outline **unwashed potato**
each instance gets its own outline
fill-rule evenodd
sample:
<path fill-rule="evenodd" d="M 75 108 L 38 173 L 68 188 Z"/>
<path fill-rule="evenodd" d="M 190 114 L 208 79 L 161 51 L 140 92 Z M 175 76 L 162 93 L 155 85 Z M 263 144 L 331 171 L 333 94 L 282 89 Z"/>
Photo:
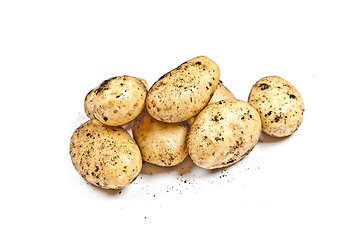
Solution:
<path fill-rule="evenodd" d="M 219 81 L 220 75 L 220 71 L 216 63 L 204 56 L 200 56 L 190 60 L 182 64 L 175 69 L 167 73 L 163 76 L 150 88 L 146 101 L 146 106 L 150 115 L 159 121 L 172 123 L 186 121 L 200 112 L 208 103 L 215 91 Z"/>
<path fill-rule="evenodd" d="M 224 85 L 220 80 L 214 94 L 210 100 L 207 105 L 209 105 L 218 102 L 222 100 L 236 100 L 236 98 L 230 90 L 224 86 Z M 193 117 L 187 120 L 188 124 L 191 126 L 196 116 Z"/>
<path fill-rule="evenodd" d="M 260 117 L 256 110 L 246 102 L 238 100 L 233 101 L 222 101 L 209 105 L 199 113 L 190 129 L 188 136 L 187 143 L 189 154 L 194 163 L 200 167 L 208 169 L 215 169 L 229 166 L 239 161 L 247 155 L 255 146 L 259 139 L 261 131 L 261 122 Z"/>
<path fill-rule="evenodd" d="M 149 86 L 146 80 L 142 78 L 138 78 L 143 84 L 145 87 L 147 91 L 149 87 Z"/>
<path fill-rule="evenodd" d="M 95 88 L 91 90 L 86 96 L 84 102 L 84 107 L 86 115 L 91 119 L 95 119 L 95 117 L 94 115 L 92 101 L 93 103 L 93 97 L 97 88 Z"/>
<path fill-rule="evenodd" d="M 178 123 L 165 123 L 157 120 L 150 116 L 145 108 L 143 111 L 133 122 L 132 130 L 134 138 L 139 146 L 144 161 L 161 166 L 174 166 L 182 162 L 187 157 L 188 153 L 186 144 L 186 140 L 188 129 L 188 125 L 186 122 Z"/>
<path fill-rule="evenodd" d="M 145 101 L 147 92 L 146 87 L 140 79 L 129 76 L 120 76 L 118 77 L 114 77 L 104 81 L 96 90 L 93 97 L 93 109 L 95 118 L 104 124 L 111 126 L 119 126 L 128 123 L 137 117 L 145 106 Z"/>
<path fill-rule="evenodd" d="M 208 105 L 224 100 L 229 101 L 236 100 L 236 98 L 232 92 L 227 88 L 224 85 L 220 80 L 219 83 L 214 93 L 214 94 L 210 100 L 208 104 Z"/>
<path fill-rule="evenodd" d="M 113 127 L 104 125 L 94 118 L 79 126 L 75 131 L 72 136 L 70 144 L 70 153 L 73 164 L 75 168 L 82 177 L 90 183 L 99 187 L 106 189 L 121 189 L 128 185 L 137 177 L 140 172 L 142 165 L 141 153 L 136 143 L 127 132 L 120 127 Z"/>
<path fill-rule="evenodd" d="M 93 99 L 93 97 L 98 87 L 97 87 L 93 89 L 86 95 L 84 102 L 84 107 L 86 115 L 91 119 L 95 119 L 93 108 L 93 103 L 92 105 Z M 141 78 L 138 78 L 144 85 L 146 88 L 147 91 L 148 89 L 148 84 L 146 80 Z"/>
<path fill-rule="evenodd" d="M 262 130 L 269 135 L 277 137 L 283 137 L 288 136 L 295 132 L 300 126 L 303 120 L 304 114 L 304 103 L 300 94 L 294 86 L 284 79 L 278 76 L 269 76 L 263 78 L 256 82 L 252 88 L 247 101 L 257 110 L 260 115 L 262 122 Z"/>

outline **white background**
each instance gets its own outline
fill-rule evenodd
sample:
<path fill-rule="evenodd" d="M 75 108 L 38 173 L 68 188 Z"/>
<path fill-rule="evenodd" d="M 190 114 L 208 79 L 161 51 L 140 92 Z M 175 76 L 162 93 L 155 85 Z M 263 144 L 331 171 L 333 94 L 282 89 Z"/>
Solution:
<path fill-rule="evenodd" d="M 0 1 L 0 12 L 1 146 L 1 170 L 0 239 L 195 239 L 207 239 L 359 239 L 360 207 L 359 118 L 360 16 L 357 1 L 181 1 Z M 238 99 L 246 100 L 252 85 L 266 75 L 278 75 L 290 81 L 302 94 L 305 104 L 305 119 L 299 130 L 290 137 L 281 140 L 264 138 L 244 160 L 225 170 L 207 171 L 194 166 L 189 159 L 177 167 L 165 169 L 145 164 L 142 172 L 135 182 L 121 191 L 106 191 L 87 184 L 73 168 L 68 151 L 70 138 L 76 127 L 87 120 L 83 107 L 83 100 L 87 92 L 103 80 L 118 75 L 130 75 L 144 78 L 151 84 L 165 73 L 185 61 L 199 55 L 206 55 L 215 61 L 221 69 L 221 79 Z"/>

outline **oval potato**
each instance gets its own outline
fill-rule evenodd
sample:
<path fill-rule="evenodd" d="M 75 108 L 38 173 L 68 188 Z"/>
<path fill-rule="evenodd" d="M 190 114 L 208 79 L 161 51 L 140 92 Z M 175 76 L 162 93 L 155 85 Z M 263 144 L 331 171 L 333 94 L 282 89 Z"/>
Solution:
<path fill-rule="evenodd" d="M 142 157 L 144 161 L 161 166 L 174 166 L 184 161 L 188 154 L 186 143 L 186 139 L 188 130 L 188 126 L 186 122 L 178 123 L 167 123 L 161 122 L 155 119 L 144 109 L 142 113 L 133 121 L 132 130 L 134 138 L 138 145 L 142 154 Z"/>
<path fill-rule="evenodd" d="M 236 98 L 230 90 L 224 86 L 224 85 L 220 80 L 216 89 L 212 97 L 208 103 L 207 105 L 209 105 L 218 102 L 222 100 L 236 100 Z M 191 126 L 194 121 L 196 116 L 193 117 L 187 120 L 188 124 Z"/>
<path fill-rule="evenodd" d="M 93 99 L 94 94 L 95 96 L 95 91 L 96 91 L 98 87 L 97 87 L 93 89 L 86 95 L 84 102 L 84 107 L 86 115 L 91 119 L 95 119 L 93 108 L 93 103 L 92 105 Z M 141 78 L 137 78 L 145 85 L 146 90 L 148 90 L 148 84 L 146 80 Z"/>
<path fill-rule="evenodd" d="M 140 79 L 129 76 L 120 76 L 118 77 L 114 77 L 104 81 L 96 90 L 93 97 L 93 109 L 95 118 L 104 124 L 111 126 L 119 126 L 128 123 L 137 117 L 141 112 L 145 105 L 145 101 L 147 92 L 146 87 Z"/>
<path fill-rule="evenodd" d="M 288 136 L 295 132 L 300 126 L 303 120 L 304 114 L 304 103 L 300 94 L 294 86 L 284 79 L 278 76 L 269 76 L 263 78 L 256 82 L 252 88 L 247 101 L 256 109 L 260 115 L 262 122 L 262 130 L 267 134 L 277 137 L 283 137 Z"/>
<path fill-rule="evenodd" d="M 190 129 L 188 136 L 187 143 L 189 154 L 194 163 L 200 167 L 207 169 L 215 169 L 229 166 L 239 161 L 247 155 L 255 146 L 259 139 L 261 131 L 261 122 L 260 117 L 256 110 L 246 102 L 238 100 L 233 101 L 221 101 L 207 106 L 204 110 L 199 113 Z"/>
<path fill-rule="evenodd" d="M 216 63 L 204 56 L 200 56 L 192 59 L 182 64 L 175 69 L 167 73 L 163 76 L 150 88 L 146 101 L 146 106 L 150 115 L 159 121 L 173 123 L 187 120 L 199 113 L 208 103 L 215 91 L 219 81 L 220 75 L 220 71 Z"/>
<path fill-rule="evenodd" d="M 95 119 L 91 119 L 80 126 L 73 133 L 70 144 L 70 154 L 73 165 L 79 174 L 87 181 L 92 184 L 105 189 L 121 189 L 129 184 L 137 177 L 140 172 L 142 165 L 141 153 L 136 143 L 127 132 L 120 127 L 113 127 L 104 125 Z"/>

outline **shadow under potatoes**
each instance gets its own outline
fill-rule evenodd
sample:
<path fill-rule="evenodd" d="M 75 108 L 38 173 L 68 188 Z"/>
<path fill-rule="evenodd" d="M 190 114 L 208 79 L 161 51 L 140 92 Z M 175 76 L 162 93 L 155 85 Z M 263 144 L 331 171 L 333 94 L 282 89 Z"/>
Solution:
<path fill-rule="evenodd" d="M 277 137 L 271 136 L 263 132 L 261 132 L 260 138 L 259 142 L 268 143 L 273 143 L 282 141 L 289 138 L 291 135 L 290 136 L 282 137 Z"/>

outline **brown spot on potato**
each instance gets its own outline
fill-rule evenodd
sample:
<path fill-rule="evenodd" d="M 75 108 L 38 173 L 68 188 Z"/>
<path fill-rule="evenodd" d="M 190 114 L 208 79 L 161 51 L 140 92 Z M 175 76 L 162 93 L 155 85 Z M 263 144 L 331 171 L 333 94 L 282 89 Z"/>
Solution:
<path fill-rule="evenodd" d="M 269 88 L 271 86 L 265 83 L 261 83 L 259 86 L 261 90 L 264 90 Z"/>

